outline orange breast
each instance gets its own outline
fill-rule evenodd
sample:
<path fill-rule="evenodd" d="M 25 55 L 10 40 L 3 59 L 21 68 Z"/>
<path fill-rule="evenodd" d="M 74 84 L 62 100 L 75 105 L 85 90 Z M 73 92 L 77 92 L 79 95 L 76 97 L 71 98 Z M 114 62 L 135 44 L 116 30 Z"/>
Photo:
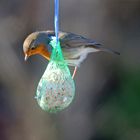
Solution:
<path fill-rule="evenodd" d="M 40 44 L 36 51 L 37 51 L 37 53 L 41 55 L 47 59 L 48 60 L 50 60 L 50 54 L 44 44 Z"/>

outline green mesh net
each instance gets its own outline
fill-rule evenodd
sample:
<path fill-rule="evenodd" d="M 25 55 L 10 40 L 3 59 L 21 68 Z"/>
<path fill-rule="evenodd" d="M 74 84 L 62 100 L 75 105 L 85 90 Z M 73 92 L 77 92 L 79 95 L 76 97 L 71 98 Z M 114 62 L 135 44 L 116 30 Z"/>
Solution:
<path fill-rule="evenodd" d="M 56 44 L 55 38 L 51 43 L 51 44 L 53 47 L 52 53 L 51 55 L 51 59 L 42 77 L 41 78 L 37 88 L 37 94 L 36 92 L 37 98 L 37 99 L 39 106 L 44 110 L 53 113 L 60 111 L 68 107 L 69 105 L 73 100 L 75 93 L 75 85 L 73 80 L 69 69 L 66 62 L 64 60 L 60 45 L 60 43 L 57 44 L 57 47 Z"/>

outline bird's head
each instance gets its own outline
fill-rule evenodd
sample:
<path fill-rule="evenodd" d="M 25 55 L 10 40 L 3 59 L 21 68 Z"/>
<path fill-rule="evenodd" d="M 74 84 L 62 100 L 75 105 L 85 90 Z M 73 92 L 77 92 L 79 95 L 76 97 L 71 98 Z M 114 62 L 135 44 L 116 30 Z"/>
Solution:
<path fill-rule="evenodd" d="M 30 33 L 32 34 L 28 35 L 23 44 L 23 51 L 25 55 L 25 61 L 31 56 L 36 54 L 40 54 L 41 55 L 47 59 L 49 60 L 50 58 L 50 50 L 48 49 L 49 47 L 49 43 L 50 41 L 46 33 L 44 32 L 33 32 L 35 33 Z"/>

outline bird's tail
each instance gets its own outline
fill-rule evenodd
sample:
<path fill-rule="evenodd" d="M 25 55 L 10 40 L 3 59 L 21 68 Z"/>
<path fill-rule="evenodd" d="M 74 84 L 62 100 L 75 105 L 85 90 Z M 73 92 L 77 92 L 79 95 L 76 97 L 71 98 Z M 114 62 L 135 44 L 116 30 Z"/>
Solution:
<path fill-rule="evenodd" d="M 120 53 L 111 49 L 107 48 L 102 48 L 102 47 L 98 50 L 105 52 L 112 53 L 113 54 L 120 55 Z"/>
<path fill-rule="evenodd" d="M 93 51 L 91 52 L 101 51 L 110 53 L 118 55 L 120 55 L 120 53 L 109 48 L 105 48 L 101 46 L 103 45 L 99 44 L 95 44 L 93 45 L 89 45 L 88 47 L 93 49 Z"/>

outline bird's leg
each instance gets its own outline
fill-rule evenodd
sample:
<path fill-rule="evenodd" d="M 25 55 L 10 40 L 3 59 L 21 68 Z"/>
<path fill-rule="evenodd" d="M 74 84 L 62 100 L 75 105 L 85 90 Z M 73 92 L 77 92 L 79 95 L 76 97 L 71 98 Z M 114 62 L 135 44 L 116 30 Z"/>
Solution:
<path fill-rule="evenodd" d="M 77 67 L 75 67 L 73 73 L 72 77 L 74 80 L 74 77 L 77 71 Z"/>

